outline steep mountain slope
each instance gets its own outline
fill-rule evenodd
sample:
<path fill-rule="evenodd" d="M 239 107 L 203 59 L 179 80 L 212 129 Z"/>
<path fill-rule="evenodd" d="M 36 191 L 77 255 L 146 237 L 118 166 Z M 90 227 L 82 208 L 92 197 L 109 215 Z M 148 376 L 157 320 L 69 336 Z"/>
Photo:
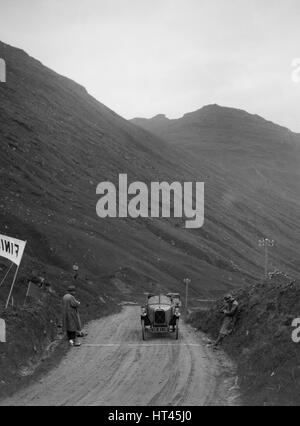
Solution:
<path fill-rule="evenodd" d="M 141 293 L 150 287 L 182 290 L 182 277 L 189 275 L 193 278 L 192 295 L 215 291 L 224 291 L 242 278 L 234 264 L 247 271 L 246 280 L 261 272 L 256 260 L 256 249 L 248 253 L 248 243 L 244 244 L 236 235 L 231 235 L 241 250 L 234 249 L 228 254 L 229 243 L 224 245 L 223 239 L 237 227 L 232 218 L 224 218 L 215 211 L 216 200 L 223 191 L 216 178 L 216 185 L 208 190 L 205 228 L 195 232 L 184 229 L 182 220 L 99 219 L 96 215 L 96 187 L 99 182 L 108 180 L 117 183 L 119 173 L 128 173 L 129 181 L 173 181 L 206 180 L 206 172 L 194 167 L 191 156 L 175 148 L 171 149 L 166 143 L 123 119 L 87 94 L 84 88 L 46 68 L 23 52 L 0 43 L 0 56 L 7 61 L 7 83 L 0 86 L 0 115 L 1 229 L 2 233 L 29 240 L 21 272 L 28 275 L 30 269 L 35 268 L 52 274 L 52 279 L 56 281 L 60 271 L 70 272 L 74 261 L 80 263 L 81 275 L 101 277 L 101 285 L 109 284 L 107 291 L 120 289 L 110 279 L 117 271 L 121 271 L 128 281 L 133 294 Z M 9 288 L 5 288 L 2 293 L 3 299 Z"/>
<path fill-rule="evenodd" d="M 202 159 L 202 150 L 189 154 L 188 150 L 170 146 L 158 138 L 126 121 L 87 94 L 84 88 L 46 68 L 20 50 L 1 44 L 0 56 L 6 60 L 8 70 L 7 83 L 0 86 L 1 154 L 1 218 L 2 232 L 28 240 L 24 268 L 42 264 L 69 271 L 74 260 L 79 262 L 84 273 L 105 277 L 105 281 L 123 267 L 134 293 L 142 292 L 151 286 L 182 289 L 181 279 L 188 274 L 193 278 L 192 295 L 222 291 L 241 281 L 255 279 L 262 271 L 262 261 L 256 240 L 267 232 L 280 239 L 280 248 L 274 250 L 274 263 L 294 270 L 298 268 L 290 238 L 294 230 L 294 218 L 297 212 L 298 198 L 287 200 L 291 205 L 283 207 L 285 200 L 273 192 L 261 191 L 262 179 L 258 176 L 254 185 L 241 178 L 238 186 L 235 173 L 229 173 L 223 161 L 223 151 L 216 148 L 219 143 L 214 134 L 211 138 L 214 142 L 213 148 L 219 157 L 206 155 Z M 197 180 L 206 182 L 206 198 L 205 227 L 191 232 L 183 228 L 183 220 L 99 219 L 95 212 L 97 197 L 95 193 L 98 182 L 110 180 L 116 183 L 119 173 L 128 173 L 130 181 L 178 181 Z M 251 163 L 252 152 L 241 151 L 240 169 Z M 185 115 L 186 129 L 194 129 L 193 125 L 198 119 L 197 113 Z M 218 116 L 212 123 L 216 128 L 222 120 Z M 232 149 L 226 148 L 231 153 L 239 150 L 232 141 Z M 118 287 L 111 283 L 110 287 L 118 291 Z M 269 191 L 269 181 L 265 185 Z"/>
<path fill-rule="evenodd" d="M 287 129 L 241 110 L 210 105 L 194 112 L 186 114 L 181 119 L 170 120 L 161 114 L 149 120 L 136 118 L 132 122 L 160 137 L 174 146 L 180 147 L 192 154 L 199 167 L 210 171 L 208 181 L 214 186 L 217 175 L 222 179 L 221 186 L 223 190 L 221 197 L 233 216 L 243 225 L 242 235 L 247 240 L 256 243 L 259 236 L 258 229 L 262 235 L 276 239 L 276 246 L 272 251 L 273 266 L 300 273 L 300 263 L 297 253 L 300 241 L 300 216 L 299 212 L 300 202 L 300 135 L 293 133 Z"/>

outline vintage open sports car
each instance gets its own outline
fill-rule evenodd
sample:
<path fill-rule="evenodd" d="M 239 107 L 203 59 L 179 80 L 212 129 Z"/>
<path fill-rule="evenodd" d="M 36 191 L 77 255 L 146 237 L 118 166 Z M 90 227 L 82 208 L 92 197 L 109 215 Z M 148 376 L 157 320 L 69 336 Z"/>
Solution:
<path fill-rule="evenodd" d="M 146 338 L 146 334 L 148 331 L 152 333 L 174 333 L 177 340 L 179 335 L 180 301 L 180 296 L 176 293 L 170 293 L 167 295 L 155 295 L 149 294 L 147 297 L 146 304 L 141 307 L 141 313 L 142 335 L 144 341 Z"/>

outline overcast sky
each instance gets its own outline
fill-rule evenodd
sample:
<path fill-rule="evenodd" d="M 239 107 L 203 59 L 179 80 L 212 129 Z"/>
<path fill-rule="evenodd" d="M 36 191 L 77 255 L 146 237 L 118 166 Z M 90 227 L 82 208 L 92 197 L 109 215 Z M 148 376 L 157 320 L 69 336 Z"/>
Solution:
<path fill-rule="evenodd" d="M 292 80 L 292 60 L 300 57 L 300 0 L 77 0 L 0 0 L 0 41 L 22 48 L 54 70 L 83 84 L 92 95 L 124 117 L 131 118 L 138 116 L 150 117 L 159 113 L 164 113 L 171 118 L 179 117 L 204 105 L 213 103 L 245 109 L 300 132 L 300 84 Z"/>

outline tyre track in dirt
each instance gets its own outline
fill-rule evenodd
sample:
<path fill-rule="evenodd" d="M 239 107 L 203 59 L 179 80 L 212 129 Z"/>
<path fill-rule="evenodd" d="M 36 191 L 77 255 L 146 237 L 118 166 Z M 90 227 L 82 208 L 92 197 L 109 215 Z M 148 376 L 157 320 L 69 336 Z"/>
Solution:
<path fill-rule="evenodd" d="M 72 348 L 58 366 L 38 381 L 7 399 L 1 401 L 0 405 L 44 405 L 60 406 L 65 405 L 75 406 L 112 405 L 152 405 L 180 406 L 189 405 L 228 405 L 237 404 L 237 395 L 230 389 L 234 382 L 234 368 L 223 353 L 215 353 L 202 342 L 203 335 L 181 321 L 180 328 L 180 337 L 177 342 L 172 335 L 149 335 L 144 343 L 141 338 L 140 311 L 137 306 L 126 306 L 121 313 L 89 323 L 87 327 L 88 336 L 83 339 L 81 348 Z"/>

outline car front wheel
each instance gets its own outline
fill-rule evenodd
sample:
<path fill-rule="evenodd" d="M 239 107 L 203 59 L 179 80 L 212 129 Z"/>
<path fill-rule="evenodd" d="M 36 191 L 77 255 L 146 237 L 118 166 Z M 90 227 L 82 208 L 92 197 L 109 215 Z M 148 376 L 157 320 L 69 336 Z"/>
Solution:
<path fill-rule="evenodd" d="M 143 319 L 141 320 L 142 330 L 142 338 L 145 342 L 146 338 L 146 334 L 145 321 L 144 319 Z"/>
<path fill-rule="evenodd" d="M 176 324 L 175 337 L 177 341 L 179 338 L 179 319 L 176 320 Z"/>

